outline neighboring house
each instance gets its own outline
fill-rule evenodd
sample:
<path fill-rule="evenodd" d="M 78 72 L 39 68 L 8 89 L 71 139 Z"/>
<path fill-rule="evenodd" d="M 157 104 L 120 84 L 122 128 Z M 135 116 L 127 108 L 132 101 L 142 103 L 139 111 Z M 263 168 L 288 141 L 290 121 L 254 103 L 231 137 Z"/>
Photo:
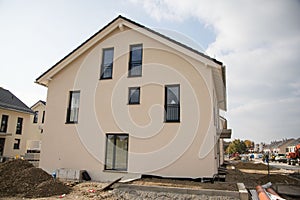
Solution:
<path fill-rule="evenodd" d="M 87 170 L 93 180 L 106 181 L 125 176 L 145 174 L 167 177 L 200 178 L 206 177 L 211 178 L 218 173 L 218 168 L 222 162 L 220 155 L 220 138 L 230 138 L 232 130 L 227 130 L 224 120 L 219 122 L 219 109 L 226 111 L 226 89 L 225 68 L 222 63 L 165 36 L 126 18 L 119 16 L 48 70 L 35 81 L 39 84 L 48 87 L 46 114 L 42 144 L 40 166 L 50 173 L 59 168 L 82 169 Z"/>
<path fill-rule="evenodd" d="M 10 158 L 17 157 L 24 155 L 26 151 L 26 142 L 28 138 L 30 119 L 31 115 L 33 115 L 33 111 L 14 95 L 10 91 L 0 87 L 0 130 L 0 157 L 6 157 Z"/>
<path fill-rule="evenodd" d="M 297 139 L 296 139 L 291 143 L 288 145 L 286 151 L 289 152 L 295 152 L 295 148 L 299 143 L 300 145 L 300 138 L 299 138 Z"/>
<path fill-rule="evenodd" d="M 282 142 L 283 141 L 272 141 L 271 143 L 266 145 L 264 149 L 264 153 L 266 153 L 277 154 L 279 150 L 278 147 Z"/>
<path fill-rule="evenodd" d="M 288 148 L 295 140 L 296 139 L 293 138 L 284 140 L 283 141 L 278 147 L 278 153 L 285 154 L 290 151 L 288 151 Z"/>
<path fill-rule="evenodd" d="M 274 141 L 270 143 L 272 144 L 267 145 L 264 151 L 265 153 L 280 154 L 286 154 L 286 153 L 291 151 L 289 151 L 289 147 L 291 147 L 291 143 L 292 145 L 295 141 L 296 140 L 292 138 L 290 139 L 284 139 L 280 141 Z"/>
<path fill-rule="evenodd" d="M 30 138 L 27 142 L 26 148 L 27 152 L 40 152 L 41 144 L 41 139 L 43 131 L 43 126 L 45 119 L 45 112 L 46 102 L 41 100 L 40 100 L 32 106 L 31 109 L 34 112 L 34 116 L 33 114 L 30 121 L 31 122 L 29 134 L 28 138 Z"/>

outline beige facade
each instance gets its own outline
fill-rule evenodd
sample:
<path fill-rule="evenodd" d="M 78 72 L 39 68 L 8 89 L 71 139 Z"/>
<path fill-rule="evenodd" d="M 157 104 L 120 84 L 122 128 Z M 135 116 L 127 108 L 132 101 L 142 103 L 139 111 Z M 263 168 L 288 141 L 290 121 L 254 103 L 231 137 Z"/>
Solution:
<path fill-rule="evenodd" d="M 60 168 L 82 169 L 87 170 L 93 180 L 108 181 L 125 175 L 144 174 L 168 177 L 180 177 L 193 178 L 212 177 L 217 174 L 220 163 L 219 152 L 219 139 L 221 133 L 219 123 L 219 109 L 226 110 L 225 68 L 221 63 L 129 20 L 120 16 L 38 78 L 37 83 L 48 87 L 46 114 L 47 121 L 44 126 L 41 155 L 40 166 L 50 173 Z M 141 76 L 130 76 L 129 65 L 134 58 L 129 51 L 133 44 L 142 46 L 142 65 Z M 105 79 L 101 78 L 101 66 L 105 65 L 104 50 L 113 48 L 113 54 L 112 77 Z M 139 103 L 131 104 L 130 88 L 139 88 Z M 168 99 L 172 94 L 176 96 L 178 103 L 172 100 L 169 106 Z M 168 122 L 168 115 L 177 117 L 175 122 Z M 175 111 L 171 109 L 173 102 L 177 106 Z M 76 121 L 67 121 L 76 117 Z"/>
<path fill-rule="evenodd" d="M 8 116 L 7 127 L 6 131 L 0 132 L 0 140 L 4 143 L 4 147 L 0 156 L 11 158 L 19 157 L 24 155 L 26 151 L 26 142 L 28 137 L 26 133 L 30 132 L 29 131 L 29 127 L 30 113 L 20 112 L 7 109 L 4 109 L 0 108 L 0 119 L 4 116 Z M 17 134 L 17 127 L 18 119 L 22 119 L 21 131 Z"/>
<path fill-rule="evenodd" d="M 31 109 L 34 113 L 34 115 L 31 115 L 30 120 L 30 124 L 28 134 L 28 139 L 26 142 L 26 150 L 31 151 L 40 151 L 41 147 L 41 139 L 43 132 L 43 127 L 45 119 L 45 111 L 46 103 L 43 101 L 38 101 L 38 102 L 34 104 L 31 108 Z"/>

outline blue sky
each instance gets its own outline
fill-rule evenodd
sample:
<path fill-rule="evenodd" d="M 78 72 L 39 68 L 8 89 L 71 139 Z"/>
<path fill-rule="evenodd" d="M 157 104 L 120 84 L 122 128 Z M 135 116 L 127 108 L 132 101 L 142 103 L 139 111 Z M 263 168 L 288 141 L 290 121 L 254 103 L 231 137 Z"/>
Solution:
<path fill-rule="evenodd" d="M 300 121 L 300 22 L 300 1 L 242 1 L 162 0 L 89 1 L 53 0 L 49 1 L 37 0 L 18 1 L 14 0 L 0 0 L 0 86 L 8 89 L 30 106 L 40 99 L 46 100 L 46 88 L 34 83 L 35 79 L 71 51 L 120 14 L 146 26 L 160 31 L 201 50 L 223 62 L 227 67 L 228 110 L 225 115 L 233 132 L 233 138 L 249 139 L 259 142 L 267 142 L 284 138 L 300 137 L 299 125 Z"/>

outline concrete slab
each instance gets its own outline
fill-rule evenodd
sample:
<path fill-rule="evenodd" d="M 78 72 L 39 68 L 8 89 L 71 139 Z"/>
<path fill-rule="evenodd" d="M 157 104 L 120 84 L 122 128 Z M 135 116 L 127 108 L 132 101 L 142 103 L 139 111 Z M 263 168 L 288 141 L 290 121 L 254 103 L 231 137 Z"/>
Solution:
<path fill-rule="evenodd" d="M 243 200 L 247 200 L 249 199 L 249 195 L 247 190 L 244 184 L 242 183 L 237 183 L 237 186 L 239 191 L 240 199 Z"/>

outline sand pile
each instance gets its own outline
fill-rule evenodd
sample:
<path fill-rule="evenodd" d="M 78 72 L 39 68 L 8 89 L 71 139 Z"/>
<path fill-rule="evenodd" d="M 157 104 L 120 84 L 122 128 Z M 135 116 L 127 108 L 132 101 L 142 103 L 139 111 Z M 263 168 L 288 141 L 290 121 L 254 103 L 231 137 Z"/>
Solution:
<path fill-rule="evenodd" d="M 70 192 L 71 189 L 58 180 L 54 180 L 51 175 L 39 168 L 35 168 L 33 165 L 26 161 L 18 159 L 18 160 L 9 161 L 4 163 L 0 165 L 0 197 L 16 196 L 25 197 L 46 197 L 56 195 L 66 194 Z"/>

